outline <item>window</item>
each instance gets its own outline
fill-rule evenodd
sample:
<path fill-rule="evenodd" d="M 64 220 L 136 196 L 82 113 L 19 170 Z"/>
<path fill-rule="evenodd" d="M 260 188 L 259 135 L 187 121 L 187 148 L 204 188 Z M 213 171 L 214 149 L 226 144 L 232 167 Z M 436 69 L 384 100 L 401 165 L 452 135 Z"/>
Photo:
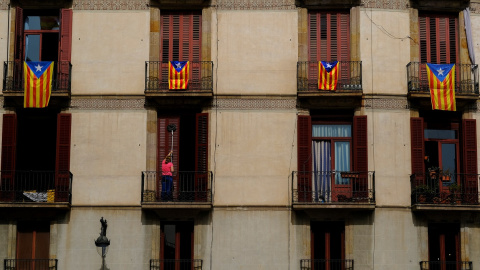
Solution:
<path fill-rule="evenodd" d="M 159 115 L 157 122 L 157 134 L 158 138 L 157 145 L 157 171 L 161 172 L 163 159 L 173 149 L 173 157 L 172 161 L 176 173 L 173 174 L 173 200 L 188 201 L 192 200 L 199 201 L 203 201 L 207 200 L 209 187 L 208 160 L 208 113 L 199 113 L 195 114 L 183 113 L 176 116 L 171 116 Z M 161 197 L 158 192 L 161 191 L 161 178 L 157 177 L 157 198 Z M 175 125 L 177 131 L 169 132 L 167 127 L 170 125 Z"/>
<path fill-rule="evenodd" d="M 197 12 L 193 11 L 189 12 L 177 12 L 161 11 L 161 47 L 160 49 L 162 61 L 169 61 L 175 60 L 179 61 L 200 61 L 201 45 L 201 12 Z"/>
<path fill-rule="evenodd" d="M 343 222 L 311 222 L 311 251 L 313 263 L 312 264 L 312 269 L 322 269 L 327 270 L 344 269 L 345 251 L 345 226 Z"/>
<path fill-rule="evenodd" d="M 3 114 L 2 143 L 2 156 L 1 167 L 2 185 L 0 191 L 0 201 L 24 200 L 23 191 L 30 190 L 46 191 L 55 188 L 55 201 L 65 202 L 69 200 L 70 176 L 70 147 L 71 125 L 71 115 L 50 110 L 18 110 L 17 114 Z"/>
<path fill-rule="evenodd" d="M 458 31 L 458 18 L 454 16 L 425 13 L 424 14 L 420 13 L 419 16 L 420 51 L 420 59 L 422 63 L 447 64 L 456 63 L 458 58 L 458 39 L 457 35 Z"/>
<path fill-rule="evenodd" d="M 459 184 L 462 188 L 463 200 L 469 202 L 473 203 L 478 201 L 477 172 L 476 127 L 476 121 L 473 119 L 468 119 L 460 120 L 460 116 L 455 116 L 447 113 L 437 112 L 434 114 L 426 114 L 425 117 L 411 118 L 412 172 L 415 176 L 416 185 L 429 184 L 439 188 L 437 192 L 441 195 L 448 195 L 450 186 L 454 183 Z M 451 175 L 451 179 L 433 183 L 426 182 L 426 180 L 438 179 L 426 173 L 429 171 Z"/>
<path fill-rule="evenodd" d="M 17 240 L 16 259 L 22 261 L 17 261 L 17 265 L 18 269 L 47 269 L 50 263 L 44 259 L 49 259 L 50 235 L 50 226 L 49 222 L 37 221 L 30 221 L 28 222 L 19 222 L 17 226 Z M 35 261 L 32 259 L 38 259 Z M 42 258 L 43 260 L 37 260 Z"/>
<path fill-rule="evenodd" d="M 337 201 L 368 196 L 368 185 L 367 181 L 368 175 L 367 138 L 366 116 L 355 116 L 352 120 L 344 122 L 322 121 L 312 121 L 310 116 L 299 116 L 298 123 L 298 171 L 297 188 L 300 201 Z"/>
<path fill-rule="evenodd" d="M 185 222 L 166 222 L 161 225 L 160 254 L 160 258 L 164 265 L 160 269 L 192 269 L 193 265 L 194 247 L 194 229 L 193 222 L 183 221 Z"/>
<path fill-rule="evenodd" d="M 430 269 L 438 270 L 443 269 L 459 269 L 460 265 L 452 264 L 446 264 L 446 262 L 457 262 L 461 261 L 460 250 L 460 225 L 455 223 L 433 223 L 428 225 L 428 239 L 429 261 L 431 261 Z"/>

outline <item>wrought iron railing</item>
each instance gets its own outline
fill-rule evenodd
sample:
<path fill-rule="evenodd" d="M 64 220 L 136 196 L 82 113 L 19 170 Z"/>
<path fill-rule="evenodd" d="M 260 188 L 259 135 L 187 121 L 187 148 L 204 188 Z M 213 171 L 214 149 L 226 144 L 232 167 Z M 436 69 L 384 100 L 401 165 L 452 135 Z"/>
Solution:
<path fill-rule="evenodd" d="M 321 91 L 326 93 L 339 92 L 357 92 L 362 93 L 362 61 L 339 61 L 338 81 L 337 84 L 336 91 L 327 91 L 319 90 L 318 80 L 319 72 L 319 61 L 309 61 L 307 62 L 297 62 L 297 88 L 298 92 L 317 92 Z"/>
<path fill-rule="evenodd" d="M 186 259 L 180 260 L 168 259 L 165 259 L 161 260 L 150 260 L 150 270 L 201 270 L 202 268 L 203 260 L 199 259 Z"/>
<path fill-rule="evenodd" d="M 194 92 L 195 91 L 213 91 L 213 61 L 190 61 L 189 78 L 187 89 L 183 90 L 176 89 L 171 91 L 169 88 L 169 61 L 145 61 L 145 92 L 147 93 L 175 91 L 175 92 L 182 91 Z"/>
<path fill-rule="evenodd" d="M 470 261 L 421 261 L 420 264 L 420 270 L 473 270 L 472 262 Z"/>
<path fill-rule="evenodd" d="M 313 204 L 332 203 L 375 203 L 375 174 L 373 171 L 365 172 L 346 172 L 324 171 L 294 171 L 292 174 L 292 197 L 293 203 L 309 203 Z"/>
<path fill-rule="evenodd" d="M 212 185 L 213 173 L 210 171 L 200 172 L 202 171 L 180 171 L 173 173 L 172 187 L 170 189 L 166 186 L 169 185 L 168 180 L 162 177 L 162 172 L 152 171 L 142 171 L 142 202 L 160 202 L 158 203 L 173 202 L 210 203 L 212 202 Z"/>
<path fill-rule="evenodd" d="M 479 95 L 478 65 L 466 64 L 455 64 L 455 93 L 459 95 Z M 410 62 L 407 66 L 407 71 L 408 89 L 409 93 L 430 93 L 427 71 L 426 70 L 426 63 Z"/>
<path fill-rule="evenodd" d="M 432 171 L 430 172 L 411 174 L 411 192 L 412 205 L 417 204 L 446 204 L 469 205 L 479 205 L 479 194 L 478 190 L 479 176 L 478 174 L 458 174 L 443 173 L 439 171 Z"/>
<path fill-rule="evenodd" d="M 58 260 L 56 259 L 4 259 L 4 269 L 7 270 L 57 270 L 57 264 Z"/>
<path fill-rule="evenodd" d="M 303 259 L 301 260 L 300 261 L 300 270 L 353 270 L 354 268 L 354 261 L 352 260 L 344 260 L 336 259 L 338 260 L 332 259 L 328 260 L 324 259 Z"/>
<path fill-rule="evenodd" d="M 13 93 L 18 92 L 24 92 L 24 61 L 4 61 L 3 78 L 3 93 L 9 92 Z M 52 80 L 52 93 L 71 93 L 71 78 L 72 66 L 69 61 L 58 61 L 54 63 L 54 72 Z"/>
<path fill-rule="evenodd" d="M 27 203 L 38 202 L 44 203 L 65 202 L 71 202 L 71 191 L 73 176 L 71 172 L 67 171 L 0 171 L 0 202 L 23 202 Z"/>

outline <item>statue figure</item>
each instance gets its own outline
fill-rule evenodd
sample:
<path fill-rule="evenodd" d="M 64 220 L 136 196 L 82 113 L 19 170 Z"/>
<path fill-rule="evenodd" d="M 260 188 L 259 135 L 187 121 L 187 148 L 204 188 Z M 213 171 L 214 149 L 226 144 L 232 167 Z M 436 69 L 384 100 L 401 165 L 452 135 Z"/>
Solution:
<path fill-rule="evenodd" d="M 101 226 L 101 231 L 100 235 L 103 236 L 107 237 L 106 236 L 107 224 L 107 220 L 105 219 L 104 221 L 103 216 L 100 220 L 102 227 Z"/>
<path fill-rule="evenodd" d="M 110 244 L 110 240 L 106 237 L 107 224 L 107 220 L 105 219 L 104 221 L 103 216 L 100 220 L 102 227 L 101 225 L 101 230 L 100 235 L 95 242 L 96 246 L 100 246 L 105 247 L 109 245 Z"/>

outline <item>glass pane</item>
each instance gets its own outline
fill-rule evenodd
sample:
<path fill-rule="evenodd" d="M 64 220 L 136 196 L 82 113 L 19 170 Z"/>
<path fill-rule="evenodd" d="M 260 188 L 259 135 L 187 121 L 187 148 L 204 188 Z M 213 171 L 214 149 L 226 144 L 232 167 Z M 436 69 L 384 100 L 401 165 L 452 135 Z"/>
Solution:
<path fill-rule="evenodd" d="M 59 18 L 58 16 L 27 16 L 25 20 L 25 30 L 59 30 L 60 23 Z"/>
<path fill-rule="evenodd" d="M 456 132 L 453 130 L 441 130 L 429 129 L 425 129 L 424 134 L 425 138 L 428 139 L 456 139 Z"/>
<path fill-rule="evenodd" d="M 351 137 L 351 125 L 313 125 L 312 128 L 312 136 L 315 137 Z"/>
<path fill-rule="evenodd" d="M 451 174 L 452 178 L 450 182 L 454 182 L 455 181 L 456 169 L 456 148 L 455 144 L 447 143 L 442 143 L 441 148 L 442 146 L 442 169 L 444 173 L 448 173 Z"/>
<path fill-rule="evenodd" d="M 25 48 L 25 60 L 28 61 L 40 61 L 40 35 L 26 35 Z"/>
<path fill-rule="evenodd" d="M 164 246 L 165 250 L 164 251 L 164 258 L 167 259 L 175 259 L 176 233 L 175 225 L 165 225 L 164 228 L 165 241 Z"/>
<path fill-rule="evenodd" d="M 350 171 L 350 142 L 335 142 L 335 171 L 338 172 L 346 172 Z M 337 173 L 335 176 L 335 184 L 349 184 L 349 178 L 343 178 L 342 179 L 341 174 Z"/>

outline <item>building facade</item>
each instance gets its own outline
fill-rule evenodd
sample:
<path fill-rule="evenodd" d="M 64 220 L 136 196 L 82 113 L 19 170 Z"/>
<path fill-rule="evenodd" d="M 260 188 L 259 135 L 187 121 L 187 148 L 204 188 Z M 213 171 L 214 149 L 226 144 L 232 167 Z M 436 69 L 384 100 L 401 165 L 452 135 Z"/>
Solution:
<path fill-rule="evenodd" d="M 333 270 L 348 269 L 480 269 L 480 219 L 478 159 L 479 77 L 476 55 L 480 55 L 480 0 L 207 0 L 0 0 L 0 60 L 2 64 L 0 204 L 0 256 L 4 269 L 122 269 L 324 269 Z M 29 80 L 24 62 L 53 62 L 51 94 L 47 108 L 27 108 L 25 82 Z M 430 70 L 440 64 L 451 67 L 445 74 L 454 82 L 455 111 L 432 109 Z M 174 170 L 170 181 L 162 170 L 164 160 L 170 152 Z M 99 233 L 110 240 L 108 247 L 99 245 Z M 321 84 L 335 77 L 337 83 Z M 438 104 L 452 104 L 444 97 Z"/>

